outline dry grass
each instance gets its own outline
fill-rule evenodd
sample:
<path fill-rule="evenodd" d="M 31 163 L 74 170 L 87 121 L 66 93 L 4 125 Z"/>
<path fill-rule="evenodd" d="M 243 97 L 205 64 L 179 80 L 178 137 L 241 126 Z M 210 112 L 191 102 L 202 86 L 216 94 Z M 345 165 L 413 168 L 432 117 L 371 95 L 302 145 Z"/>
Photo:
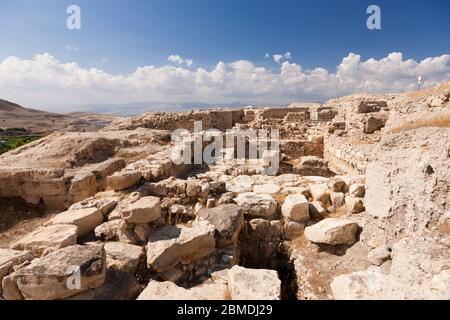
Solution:
<path fill-rule="evenodd" d="M 396 133 L 419 128 L 428 127 L 450 127 L 450 113 L 441 114 L 437 114 L 429 117 L 417 119 L 405 122 L 399 125 L 392 128 L 391 131 Z"/>

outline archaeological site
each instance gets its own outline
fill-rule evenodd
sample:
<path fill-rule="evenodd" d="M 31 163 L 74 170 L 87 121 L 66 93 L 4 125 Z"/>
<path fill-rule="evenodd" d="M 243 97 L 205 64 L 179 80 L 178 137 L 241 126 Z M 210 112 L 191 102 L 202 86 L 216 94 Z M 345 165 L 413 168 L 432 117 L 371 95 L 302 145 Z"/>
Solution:
<path fill-rule="evenodd" d="M 0 300 L 320 300 L 363 299 L 450 300 L 450 83 L 444 82 L 438 86 L 399 94 L 358 94 L 333 99 L 323 103 L 296 103 L 283 107 L 214 108 L 175 112 L 153 112 L 131 117 L 118 117 L 91 130 L 61 126 L 31 142 L 2 154 L 0 160 Z M 234 143 L 238 132 L 267 132 L 267 138 L 245 136 L 241 144 Z M 210 152 L 215 162 L 194 161 L 197 148 L 203 154 Z M 176 129 L 184 129 L 183 148 L 172 138 Z M 225 143 L 211 152 L 211 142 L 220 140 Z M 215 129 L 213 138 L 205 141 L 205 132 Z M 268 173 L 268 159 L 276 171 Z M 184 159 L 193 161 L 174 161 L 184 152 Z M 200 122 L 201 132 L 194 129 Z M 234 161 L 226 161 L 225 153 Z"/>

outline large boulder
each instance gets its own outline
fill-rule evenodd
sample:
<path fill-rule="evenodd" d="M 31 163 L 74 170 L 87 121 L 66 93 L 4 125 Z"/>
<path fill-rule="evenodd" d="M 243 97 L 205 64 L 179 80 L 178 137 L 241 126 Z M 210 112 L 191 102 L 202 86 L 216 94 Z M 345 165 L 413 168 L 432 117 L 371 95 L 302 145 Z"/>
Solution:
<path fill-rule="evenodd" d="M 102 245 L 74 245 L 53 252 L 40 259 L 35 259 L 28 265 L 16 271 L 3 279 L 4 297 L 7 299 L 21 297 L 32 300 L 45 300 L 62 299 L 72 296 L 89 289 L 98 287 L 104 284 L 106 268 L 106 255 Z"/>
<path fill-rule="evenodd" d="M 134 274 L 137 270 L 140 262 L 144 255 L 143 247 L 135 245 L 125 243 L 121 242 L 107 242 L 104 247 L 105 249 L 107 260 L 107 265 L 108 269 L 112 269 L 123 272 L 130 273 Z"/>
<path fill-rule="evenodd" d="M 235 204 L 225 204 L 217 207 L 208 209 L 206 208 L 200 209 L 197 215 L 200 218 L 208 221 L 216 228 L 216 247 L 224 247 L 229 245 L 236 244 L 240 232 L 244 224 L 244 220 L 239 206 Z"/>
<path fill-rule="evenodd" d="M 190 226 L 183 225 L 171 226 L 167 226 L 156 229 L 151 232 L 147 248 L 147 261 L 148 267 L 158 272 L 166 271 L 171 269 L 179 263 L 188 263 L 202 258 L 212 253 L 215 248 L 215 239 L 214 237 L 215 227 L 207 221 L 196 221 Z"/>
<path fill-rule="evenodd" d="M 249 269 L 235 265 L 228 273 L 229 281 L 228 283 L 231 297 L 234 300 L 277 300 L 281 299 L 281 282 L 276 271 L 275 270 L 255 269 Z"/>
<path fill-rule="evenodd" d="M 70 225 L 58 224 L 56 225 L 52 225 L 45 227 L 41 227 L 32 232 L 13 244 L 11 248 L 19 250 L 31 250 L 40 254 L 47 250 L 55 250 L 76 244 L 78 231 L 78 227 L 75 225 Z"/>
<path fill-rule="evenodd" d="M 347 219 L 335 218 L 327 218 L 311 226 L 305 228 L 305 237 L 310 241 L 316 243 L 334 245 L 343 244 L 352 245 L 355 241 L 356 233 L 358 229 L 358 224 L 352 221 Z"/>
<path fill-rule="evenodd" d="M 294 194 L 286 197 L 281 210 L 283 217 L 288 221 L 301 222 L 309 220 L 309 203 L 307 199 L 301 194 Z"/>
<path fill-rule="evenodd" d="M 45 224 L 46 226 L 60 224 L 67 224 L 74 225 L 78 227 L 78 237 L 82 237 L 85 236 L 91 232 L 99 225 L 102 223 L 104 218 L 102 213 L 99 209 L 95 208 L 84 208 L 86 209 L 72 210 L 66 211 L 57 215 L 50 220 Z"/>
<path fill-rule="evenodd" d="M 144 197 L 130 204 L 125 208 L 121 212 L 121 216 L 126 222 L 130 223 L 139 224 L 143 224 L 150 223 L 157 220 L 161 217 L 161 203 L 159 197 L 148 196 L 150 197 Z"/>
<path fill-rule="evenodd" d="M 272 196 L 265 194 L 257 194 L 252 192 L 240 193 L 235 199 L 235 202 L 240 206 L 244 215 L 247 215 L 252 217 L 271 218 L 275 216 L 277 208 L 277 203 Z"/>

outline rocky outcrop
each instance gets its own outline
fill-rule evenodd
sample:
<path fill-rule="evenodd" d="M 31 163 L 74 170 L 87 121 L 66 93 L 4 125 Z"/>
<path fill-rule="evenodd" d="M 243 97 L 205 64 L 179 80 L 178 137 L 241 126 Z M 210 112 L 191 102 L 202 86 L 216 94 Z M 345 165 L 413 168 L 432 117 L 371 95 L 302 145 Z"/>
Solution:
<path fill-rule="evenodd" d="M 43 300 L 62 299 L 72 296 L 89 289 L 99 287 L 104 283 L 106 267 L 106 256 L 102 245 L 84 245 L 86 246 L 75 245 L 55 251 L 40 259 L 35 259 L 28 265 L 14 272 L 3 279 L 3 297 L 6 299 L 18 299 Z"/>

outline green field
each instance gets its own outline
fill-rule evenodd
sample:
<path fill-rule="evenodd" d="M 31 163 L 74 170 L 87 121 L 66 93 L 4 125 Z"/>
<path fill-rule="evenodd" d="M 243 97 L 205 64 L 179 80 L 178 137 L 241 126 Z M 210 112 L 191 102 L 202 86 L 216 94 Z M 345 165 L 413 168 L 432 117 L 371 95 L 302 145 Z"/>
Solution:
<path fill-rule="evenodd" d="M 21 136 L 19 137 L 9 137 L 1 138 L 0 136 L 0 155 L 4 153 L 15 149 L 40 138 L 39 136 Z"/>

